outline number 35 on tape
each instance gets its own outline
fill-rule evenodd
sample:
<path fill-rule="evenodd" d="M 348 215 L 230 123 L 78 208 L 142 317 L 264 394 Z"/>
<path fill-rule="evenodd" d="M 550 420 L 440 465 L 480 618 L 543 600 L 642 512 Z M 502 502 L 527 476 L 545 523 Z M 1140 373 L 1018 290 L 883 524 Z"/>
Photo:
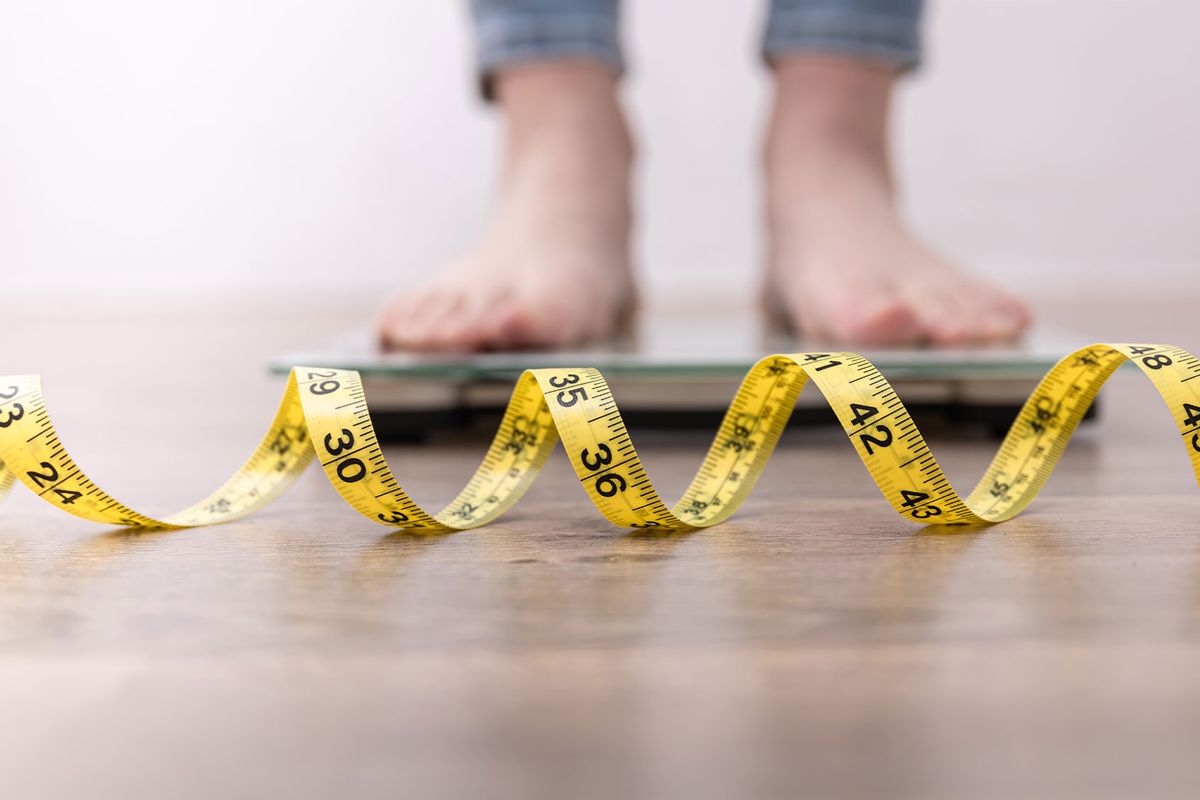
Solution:
<path fill-rule="evenodd" d="M 427 512 L 409 497 L 389 468 L 374 431 L 360 378 L 355 371 L 301 367 L 294 368 L 274 419 L 254 453 L 228 481 L 205 499 L 170 516 L 150 517 L 105 494 L 69 457 L 50 420 L 37 375 L 0 377 L 0 498 L 18 480 L 48 503 L 77 516 L 103 524 L 165 528 L 211 525 L 250 515 L 282 495 L 315 458 L 342 499 L 369 520 L 389 526 L 432 531 L 469 529 L 488 523 L 513 506 L 534 481 L 560 438 L 583 490 L 606 520 L 623 527 L 700 528 L 724 521 L 744 502 L 768 462 L 800 393 L 811 381 L 829 402 L 850 441 L 886 499 L 902 517 L 924 524 L 993 523 L 1013 518 L 1036 497 L 1101 386 L 1122 363 L 1132 362 L 1147 376 L 1165 400 L 1200 480 L 1200 381 L 1200 360 L 1186 351 L 1169 345 L 1095 344 L 1068 355 L 1049 371 L 1023 406 L 979 484 L 964 498 L 953 489 L 894 389 L 868 360 L 854 353 L 797 353 L 768 356 L 746 374 L 694 479 L 676 504 L 668 506 L 659 496 L 643 466 L 604 377 L 593 368 L 529 369 L 518 381 L 497 432 L 480 465 L 463 490 L 439 512 Z"/>

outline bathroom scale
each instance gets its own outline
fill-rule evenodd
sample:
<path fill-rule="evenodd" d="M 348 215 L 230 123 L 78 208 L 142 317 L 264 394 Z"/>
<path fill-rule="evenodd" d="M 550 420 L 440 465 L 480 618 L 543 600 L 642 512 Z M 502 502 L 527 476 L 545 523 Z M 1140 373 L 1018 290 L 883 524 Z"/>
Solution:
<path fill-rule="evenodd" d="M 871 360 L 892 384 L 921 427 L 1002 436 L 1039 380 L 1061 357 L 1088 342 L 1067 332 L 1038 328 L 1012 344 L 969 348 L 852 349 L 765 331 L 740 316 L 689 318 L 655 315 L 640 323 L 636 332 L 603 343 L 567 350 L 432 354 L 382 352 L 370 331 L 353 332 L 318 349 L 282 355 L 269 362 L 272 372 L 285 376 L 295 365 L 353 369 L 361 373 L 376 432 L 391 441 L 423 441 L 441 433 L 492 432 L 499 421 L 514 384 L 525 368 L 582 366 L 598 368 L 605 377 L 629 426 L 651 431 L 716 429 L 744 374 L 760 358 L 774 353 L 855 350 Z M 815 385 L 802 392 L 790 425 L 836 424 L 836 419 Z"/>

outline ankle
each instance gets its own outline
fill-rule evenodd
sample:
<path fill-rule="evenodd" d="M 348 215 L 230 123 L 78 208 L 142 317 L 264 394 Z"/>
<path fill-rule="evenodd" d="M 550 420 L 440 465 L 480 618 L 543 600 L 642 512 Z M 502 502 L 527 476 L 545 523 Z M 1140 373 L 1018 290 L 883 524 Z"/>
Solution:
<path fill-rule="evenodd" d="M 775 99 L 766 139 L 765 155 L 769 167 L 778 161 L 860 163 L 890 174 L 888 151 L 888 123 L 894 74 L 886 69 L 858 60 L 821 56 L 797 56 L 780 60 L 775 66 Z"/>
<path fill-rule="evenodd" d="M 510 158 L 521 158 L 527 151 L 562 145 L 588 150 L 591 156 L 611 163 L 632 162 L 633 142 L 617 92 L 617 76 L 610 68 L 588 62 L 563 60 L 512 66 L 496 74 L 496 98 L 503 112 Z"/>

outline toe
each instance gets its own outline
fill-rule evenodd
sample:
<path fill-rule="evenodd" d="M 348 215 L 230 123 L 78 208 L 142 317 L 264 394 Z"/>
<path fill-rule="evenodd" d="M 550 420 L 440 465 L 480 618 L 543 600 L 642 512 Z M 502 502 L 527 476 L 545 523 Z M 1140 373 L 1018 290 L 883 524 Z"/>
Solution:
<path fill-rule="evenodd" d="M 405 347 L 414 322 L 422 308 L 413 294 L 397 296 L 391 299 L 380 314 L 377 329 L 383 347 L 387 349 L 401 349 Z"/>
<path fill-rule="evenodd" d="M 994 298 L 991 313 L 995 318 L 1003 336 L 1009 337 L 1018 335 L 1028 328 L 1032 320 L 1032 316 L 1026 304 L 1018 298 L 1004 291 L 998 291 Z"/>
<path fill-rule="evenodd" d="M 902 299 L 886 291 L 881 291 L 860 297 L 853 306 L 834 311 L 827 325 L 829 332 L 839 341 L 849 344 L 868 346 L 885 346 L 911 343 L 919 339 L 920 329 L 917 317 Z"/>
<path fill-rule="evenodd" d="M 923 330 L 926 340 L 933 344 L 943 346 L 964 346 L 980 341 L 982 337 L 980 327 L 984 320 L 970 307 L 960 302 L 951 301 L 937 311 L 926 315 L 923 319 Z"/>
<path fill-rule="evenodd" d="M 444 298 L 424 320 L 423 325 L 419 329 L 423 349 L 432 352 L 456 352 L 466 349 L 463 343 L 464 338 L 459 332 L 463 330 L 464 310 L 467 304 L 467 297 L 459 291 Z"/>
<path fill-rule="evenodd" d="M 391 338 L 399 348 L 420 351 L 437 351 L 445 348 L 444 336 L 448 322 L 460 300 L 460 296 L 457 292 L 447 289 L 432 292 L 421 297 L 419 301 L 406 319 L 396 322 L 390 330 Z"/>
<path fill-rule="evenodd" d="M 475 351 L 494 348 L 497 343 L 496 327 L 491 321 L 493 310 L 504 302 L 505 292 L 499 288 L 476 287 L 453 311 L 446 320 L 441 340 L 445 348 L 466 351 Z"/>
<path fill-rule="evenodd" d="M 583 339 L 588 338 L 591 319 L 586 310 L 577 308 L 571 293 L 580 291 L 564 289 L 557 294 L 540 287 L 530 287 L 525 291 L 515 294 L 512 300 L 501 312 L 498 324 L 502 340 L 510 346 L 524 348 L 546 348 L 572 345 Z M 588 292 L 582 294 L 590 296 Z"/>
<path fill-rule="evenodd" d="M 959 311 L 953 343 L 960 344 L 997 343 L 1011 340 L 1021 332 L 1029 321 L 1020 302 L 993 286 L 980 282 L 971 281 L 960 284 L 956 289 Z"/>
<path fill-rule="evenodd" d="M 939 345 L 958 345 L 970 340 L 972 314 L 968 306 L 964 305 L 962 297 L 949 286 L 936 283 L 924 283 L 917 285 L 906 285 L 904 294 L 906 301 L 918 319 L 922 340 Z"/>
<path fill-rule="evenodd" d="M 506 346 L 516 348 L 532 348 L 537 349 L 568 344 L 563 338 L 555 335 L 550 331 L 545 314 L 528 302 L 514 302 L 505 308 L 499 316 L 498 325 L 501 340 Z"/>
<path fill-rule="evenodd" d="M 922 328 L 931 343 L 943 346 L 964 346 L 997 342 L 1011 338 L 1024 327 L 1019 315 L 1008 309 L 1003 301 L 1006 297 L 987 284 L 969 280 L 958 279 L 950 283 L 941 283 L 926 287 L 919 292 L 926 298 L 920 303 Z"/>

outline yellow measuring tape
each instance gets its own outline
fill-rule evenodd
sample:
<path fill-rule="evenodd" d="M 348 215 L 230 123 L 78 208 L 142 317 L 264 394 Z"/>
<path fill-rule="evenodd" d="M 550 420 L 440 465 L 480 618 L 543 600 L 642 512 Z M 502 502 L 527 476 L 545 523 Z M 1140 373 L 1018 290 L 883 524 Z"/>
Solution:
<path fill-rule="evenodd" d="M 925 524 L 999 522 L 1015 516 L 1036 497 L 1103 383 L 1123 362 L 1132 361 L 1152 380 L 1174 417 L 1200 481 L 1200 383 L 1200 360 L 1186 351 L 1169 345 L 1095 344 L 1068 355 L 1047 373 L 1024 405 L 978 486 L 964 499 L 952 488 L 897 394 L 870 361 L 854 353 L 798 353 L 765 357 L 747 373 L 697 474 L 679 502 L 670 508 L 659 496 L 646 473 L 604 378 L 594 368 L 529 369 L 518 381 L 498 431 L 477 471 L 457 497 L 433 515 L 410 499 L 388 467 L 372 426 L 361 380 L 355 371 L 298 367 L 290 375 L 280 407 L 263 441 L 236 474 L 209 497 L 173 515 L 156 518 L 139 513 L 101 491 L 68 456 L 46 412 L 39 377 L 29 375 L 0 378 L 0 498 L 17 478 L 42 499 L 77 516 L 104 524 L 168 528 L 208 525 L 244 517 L 269 504 L 292 485 L 314 456 L 342 498 L 367 519 L 390 526 L 437 531 L 469 529 L 491 522 L 514 504 L 532 484 L 559 437 L 586 493 L 605 518 L 619 527 L 699 528 L 713 525 L 731 516 L 751 492 L 784 429 L 799 394 L 811 378 L 825 396 L 881 492 L 901 516 Z"/>

